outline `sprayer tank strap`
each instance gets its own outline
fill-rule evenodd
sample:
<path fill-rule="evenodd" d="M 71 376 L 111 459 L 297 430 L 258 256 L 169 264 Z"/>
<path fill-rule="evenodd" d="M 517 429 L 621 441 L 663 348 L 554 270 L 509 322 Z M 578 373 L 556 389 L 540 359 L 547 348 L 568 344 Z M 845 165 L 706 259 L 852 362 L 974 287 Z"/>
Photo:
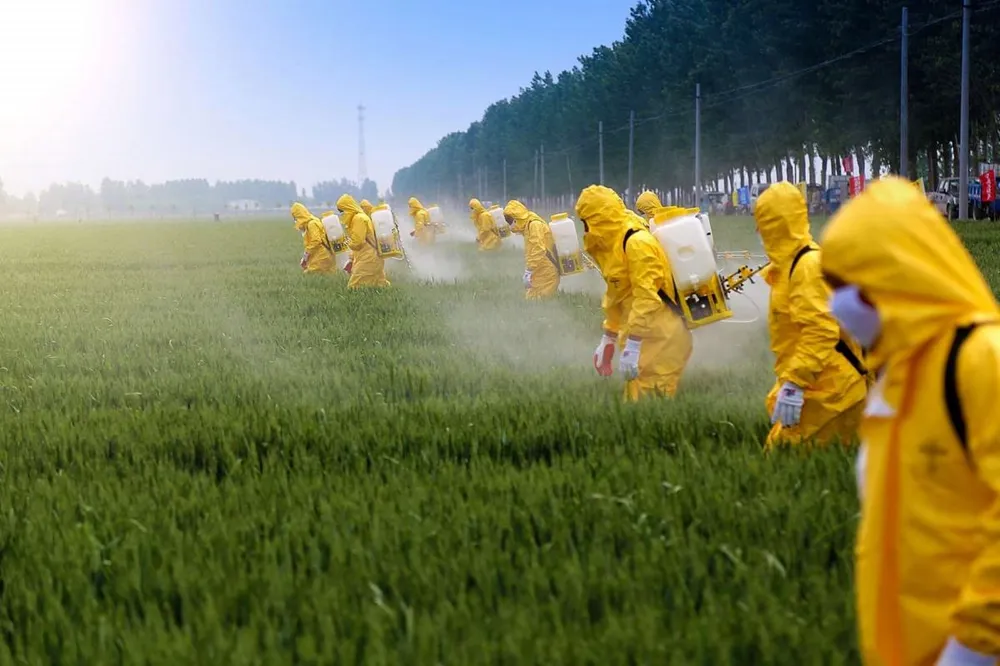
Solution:
<path fill-rule="evenodd" d="M 672 276 L 671 275 L 673 293 L 672 297 L 666 293 L 663 289 L 658 289 L 658 294 L 666 306 L 673 312 L 682 318 L 686 320 L 683 312 L 679 305 L 679 297 L 678 290 Z M 622 247 L 627 261 L 628 258 L 628 242 L 631 237 L 641 230 L 635 229 L 628 229 L 624 235 Z"/>
<path fill-rule="evenodd" d="M 559 263 L 556 257 L 545 247 L 545 253 L 547 257 L 554 266 L 557 272 L 560 272 L 560 268 Z M 537 221 L 530 218 L 526 225 L 525 232 L 527 232 L 527 230 L 533 222 Z"/>
<path fill-rule="evenodd" d="M 845 340 L 840 338 L 835 346 L 835 350 L 843 356 L 854 369 L 857 372 L 862 376 L 866 376 L 868 374 L 863 362 L 857 356 L 850 347 Z M 801 258 L 806 255 L 819 249 L 811 245 L 807 245 L 799 250 L 793 258 L 789 271 L 789 280 L 791 280 L 792 275 Z"/>

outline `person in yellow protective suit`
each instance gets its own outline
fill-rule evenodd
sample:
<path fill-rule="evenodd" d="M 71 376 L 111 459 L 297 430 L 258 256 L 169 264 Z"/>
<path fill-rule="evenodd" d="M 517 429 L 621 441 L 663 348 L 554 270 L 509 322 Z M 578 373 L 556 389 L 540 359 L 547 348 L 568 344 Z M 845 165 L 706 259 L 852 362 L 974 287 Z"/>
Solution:
<path fill-rule="evenodd" d="M 435 228 L 431 222 L 429 213 L 415 197 L 412 197 L 408 200 L 409 212 L 414 221 L 415 229 L 411 232 L 411 236 L 415 236 L 419 243 L 423 245 L 429 245 L 434 243 L 436 234 Z"/>
<path fill-rule="evenodd" d="M 304 251 L 300 264 L 305 273 L 333 273 L 337 270 L 333 252 L 328 241 L 323 223 L 312 214 L 305 205 L 297 202 L 291 206 L 291 212 L 296 228 L 303 233 Z"/>
<path fill-rule="evenodd" d="M 616 345 L 623 347 L 618 367 L 626 379 L 626 398 L 634 401 L 645 395 L 673 396 L 692 352 L 692 336 L 676 304 L 676 290 L 670 264 L 659 242 L 641 224 L 612 189 L 593 184 L 581 193 L 576 206 L 577 215 L 584 225 L 584 250 L 594 259 L 607 284 L 602 304 L 605 315 L 603 336 L 594 356 L 594 366 L 603 377 L 612 374 L 611 365 Z"/>
<path fill-rule="evenodd" d="M 478 199 L 474 198 L 469 201 L 470 216 L 475 226 L 477 233 L 477 244 L 480 251 L 488 251 L 498 249 L 501 245 L 501 240 L 496 230 L 495 222 L 493 218 Z"/>
<path fill-rule="evenodd" d="M 861 442 L 856 469 L 862 509 L 855 551 L 856 599 L 862 657 L 865 664 L 907 666 L 1000 664 L 1000 423 L 995 405 L 1000 388 L 1000 308 L 976 264 L 947 222 L 917 188 L 901 178 L 885 176 L 840 209 L 823 232 L 822 270 L 833 290 L 831 310 L 845 328 L 867 348 L 869 365 L 878 372 L 860 427 Z"/>
<path fill-rule="evenodd" d="M 370 218 L 350 195 L 345 194 L 338 199 L 337 206 L 341 221 L 347 231 L 349 248 L 352 252 L 351 278 L 348 283 L 348 288 L 369 287 L 382 287 L 390 285 L 384 271 L 384 261 L 377 253 L 374 227 Z"/>
<path fill-rule="evenodd" d="M 654 192 L 648 190 L 641 193 L 635 202 L 636 210 L 641 217 L 648 223 L 654 216 L 657 211 L 663 206 L 658 197 Z"/>
<path fill-rule="evenodd" d="M 805 199 L 795 185 L 780 181 L 770 187 L 759 197 L 755 213 L 758 231 L 771 264 L 764 277 L 770 286 L 769 328 L 771 349 L 775 357 L 776 382 L 765 401 L 773 424 L 766 441 L 768 450 L 779 444 L 797 444 L 807 440 L 822 446 L 838 439 L 844 444 L 851 442 L 859 424 L 867 391 L 867 372 L 860 347 L 843 332 L 828 308 L 829 290 L 820 271 L 821 253 L 811 236 Z"/>
<path fill-rule="evenodd" d="M 370 218 L 375 207 L 366 199 L 362 199 L 359 204 L 363 212 Z"/>
<path fill-rule="evenodd" d="M 550 297 L 557 292 L 560 282 L 560 275 L 558 270 L 554 239 L 550 228 L 541 218 L 517 200 L 510 200 L 504 209 L 504 216 L 514 233 L 522 235 L 524 239 L 525 271 L 523 278 L 526 300 L 538 300 Z"/>

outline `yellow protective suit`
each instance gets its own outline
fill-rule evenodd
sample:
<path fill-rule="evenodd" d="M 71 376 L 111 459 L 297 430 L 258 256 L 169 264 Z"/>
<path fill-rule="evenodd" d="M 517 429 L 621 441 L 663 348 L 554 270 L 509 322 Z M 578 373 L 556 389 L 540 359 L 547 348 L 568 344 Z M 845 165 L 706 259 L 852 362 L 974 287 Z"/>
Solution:
<path fill-rule="evenodd" d="M 349 248 L 352 252 L 352 263 L 351 276 L 348 284 L 348 288 L 369 287 L 382 287 L 390 285 L 384 271 L 384 261 L 377 253 L 374 225 L 352 196 L 345 194 L 338 199 L 337 206 L 341 221 L 347 231 Z"/>
<path fill-rule="evenodd" d="M 780 385 L 790 381 L 804 389 L 804 402 L 799 425 L 788 428 L 776 422 L 766 440 L 767 449 L 779 444 L 797 444 L 806 439 L 823 446 L 837 439 L 849 444 L 859 424 L 866 392 L 866 376 L 850 362 L 862 363 L 862 353 L 857 344 L 842 334 L 839 325 L 829 311 L 830 291 L 821 274 L 820 253 L 811 236 L 805 199 L 794 185 L 781 181 L 769 187 L 759 198 L 755 212 L 759 233 L 772 266 L 764 276 L 771 287 L 769 315 L 770 346 L 775 358 L 776 382 L 764 403 L 771 415 Z"/>
<path fill-rule="evenodd" d="M 577 214 L 585 226 L 584 249 L 599 267 L 606 283 L 602 306 L 605 314 L 604 331 L 617 337 L 621 348 L 629 336 L 641 339 L 638 377 L 626 384 L 626 398 L 633 401 L 650 394 L 673 396 L 692 352 L 692 337 L 683 318 L 670 308 L 669 297 L 674 294 L 674 283 L 670 264 L 660 244 L 637 220 L 614 191 L 600 185 L 592 185 L 581 192 L 576 207 Z M 625 236 L 630 230 L 634 232 L 625 244 Z"/>
<path fill-rule="evenodd" d="M 476 228 L 477 234 L 477 244 L 480 251 L 488 251 L 498 249 L 501 245 L 501 239 L 497 233 L 494 221 L 492 217 L 478 199 L 474 198 L 469 201 L 470 212 L 470 216 Z"/>
<path fill-rule="evenodd" d="M 359 204 L 363 212 L 370 218 L 372 214 L 374 208 L 372 204 L 366 199 L 362 199 Z"/>
<path fill-rule="evenodd" d="M 303 261 L 305 273 L 333 273 L 337 270 L 333 252 L 326 235 L 325 227 L 321 221 L 311 214 L 307 207 L 297 201 L 291 208 L 291 213 L 296 229 L 303 233 L 304 251 Z"/>
<path fill-rule="evenodd" d="M 436 230 L 431 222 L 429 213 L 416 198 L 411 197 L 408 201 L 409 212 L 414 221 L 415 227 L 413 234 L 421 245 L 429 245 L 434 243 L 436 234 Z"/>
<path fill-rule="evenodd" d="M 1000 309 L 975 263 L 952 229 L 919 190 L 902 178 L 881 178 L 839 210 L 823 234 L 822 270 L 834 284 L 856 285 L 879 314 L 882 329 L 869 354 L 870 366 L 879 368 L 879 378 L 871 392 L 861 428 L 863 456 L 858 467 L 862 510 L 856 549 L 856 592 L 862 653 L 866 664 L 905 666 L 932 665 L 950 636 L 976 652 L 1000 655 L 1000 421 L 996 414 L 996 398 L 1000 391 L 1000 325 Z M 946 401 L 948 361 L 959 327 L 976 324 L 955 357 L 952 387 L 966 435 L 964 448 L 950 419 Z"/>
<path fill-rule="evenodd" d="M 513 232 L 522 235 L 524 239 L 525 265 L 527 271 L 531 273 L 531 286 L 525 290 L 526 300 L 538 300 L 550 297 L 557 292 L 560 282 L 560 275 L 558 271 L 554 239 L 550 228 L 540 217 L 517 200 L 510 200 L 504 210 L 504 215 L 510 224 Z"/>
<path fill-rule="evenodd" d="M 651 191 L 643 191 L 636 200 L 636 210 L 647 222 L 653 218 L 657 210 L 663 207 L 657 195 Z"/>

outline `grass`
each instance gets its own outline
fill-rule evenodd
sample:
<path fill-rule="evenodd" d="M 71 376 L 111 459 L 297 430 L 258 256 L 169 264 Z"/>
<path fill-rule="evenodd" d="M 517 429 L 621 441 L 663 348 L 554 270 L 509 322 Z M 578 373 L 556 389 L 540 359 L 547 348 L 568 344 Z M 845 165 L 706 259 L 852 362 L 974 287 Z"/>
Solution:
<path fill-rule="evenodd" d="M 676 401 L 623 405 L 620 381 L 596 378 L 589 360 L 600 333 L 599 286 L 587 275 L 550 303 L 525 304 L 520 287 L 521 257 L 514 247 L 487 258 L 455 239 L 414 260 L 419 273 L 446 278 L 429 284 L 394 263 L 390 291 L 352 293 L 340 277 L 304 277 L 297 269 L 301 240 L 287 221 L 21 226 L 0 229 L 0 608 L 0 663 L 51 664 L 722 664 L 857 664 L 853 621 L 852 546 L 857 510 L 849 451 L 762 456 L 760 446 L 768 426 L 762 400 L 771 380 L 763 323 L 699 331 L 697 356 Z M 719 218 L 715 222 L 719 247 L 753 247 L 747 220 Z M 980 257 L 995 255 L 991 234 L 968 227 Z"/>

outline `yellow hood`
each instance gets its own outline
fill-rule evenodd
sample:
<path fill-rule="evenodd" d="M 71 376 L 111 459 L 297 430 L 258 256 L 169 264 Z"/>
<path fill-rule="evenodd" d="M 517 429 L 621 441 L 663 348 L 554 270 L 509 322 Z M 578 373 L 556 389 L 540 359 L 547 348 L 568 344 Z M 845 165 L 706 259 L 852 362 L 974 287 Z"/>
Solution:
<path fill-rule="evenodd" d="M 504 214 L 505 218 L 513 218 L 512 230 L 516 233 L 523 234 L 529 222 L 535 220 L 545 224 L 544 220 L 535 213 L 531 211 L 523 204 L 519 201 L 515 200 L 510 200 L 504 209 Z"/>
<path fill-rule="evenodd" d="M 875 182 L 839 210 L 823 233 L 821 258 L 824 274 L 836 281 L 857 286 L 878 312 L 882 320 L 882 333 L 871 354 L 874 367 L 879 367 L 894 356 L 911 354 L 929 340 L 957 326 L 998 317 L 1000 313 L 995 298 L 970 255 L 953 230 L 924 195 L 908 181 L 893 176 Z"/>
<path fill-rule="evenodd" d="M 636 209 L 640 214 L 648 219 L 652 217 L 658 209 L 663 207 L 657 195 L 651 191 L 643 191 L 636 200 Z"/>
<path fill-rule="evenodd" d="M 411 197 L 408 201 L 409 211 L 410 215 L 414 215 L 420 210 L 424 209 L 423 205 L 415 197 Z"/>
<path fill-rule="evenodd" d="M 485 208 L 481 202 L 477 198 L 473 198 L 469 200 L 470 216 L 473 222 L 476 222 L 481 214 L 485 212 Z"/>
<path fill-rule="evenodd" d="M 355 215 L 364 213 L 364 211 L 352 196 L 345 194 L 340 197 L 337 202 L 337 208 L 341 215 L 340 219 L 345 228 L 349 226 Z"/>
<path fill-rule="evenodd" d="M 359 204 L 364 213 L 370 217 L 372 213 L 374 207 L 367 199 L 363 199 Z"/>
<path fill-rule="evenodd" d="M 606 187 L 598 185 L 591 185 L 582 191 L 576 205 L 577 216 L 584 224 L 584 250 L 593 256 L 612 251 L 620 245 L 625 233 L 629 229 L 642 229 L 643 225 L 638 220 L 637 216 L 632 215 L 616 192 Z M 600 256 L 595 256 L 596 260 L 601 261 Z"/>
<path fill-rule="evenodd" d="M 785 181 L 772 184 L 758 199 L 755 212 L 757 225 L 765 251 L 771 262 L 782 267 L 787 266 L 799 250 L 813 242 L 810 231 L 807 204 L 801 192 L 795 185 Z"/>
<path fill-rule="evenodd" d="M 305 205 L 297 202 L 291 206 L 291 214 L 293 218 L 295 228 L 300 231 L 304 231 L 309 221 L 314 218 L 314 217 Z"/>

